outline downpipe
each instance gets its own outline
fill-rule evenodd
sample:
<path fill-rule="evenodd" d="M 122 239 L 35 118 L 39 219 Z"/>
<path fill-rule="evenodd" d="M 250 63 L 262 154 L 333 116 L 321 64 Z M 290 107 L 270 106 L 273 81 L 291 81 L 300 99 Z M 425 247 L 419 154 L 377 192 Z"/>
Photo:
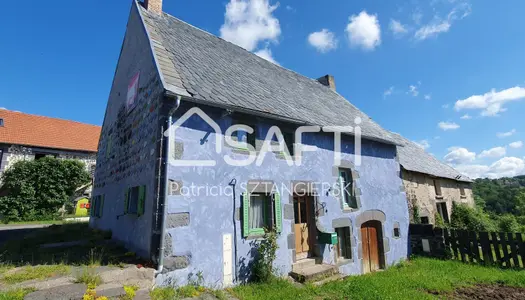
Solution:
<path fill-rule="evenodd" d="M 165 238 L 166 230 L 165 225 L 167 217 L 167 207 L 166 205 L 168 197 L 169 190 L 168 186 L 169 182 L 168 176 L 169 164 L 169 156 L 171 152 L 171 144 L 170 139 L 172 136 L 172 123 L 173 115 L 177 110 L 180 106 L 181 101 L 182 97 L 180 95 L 176 95 L 176 102 L 174 107 L 169 111 L 168 116 L 168 128 L 167 126 L 168 136 L 164 138 L 166 138 L 167 145 L 166 146 L 166 150 L 163 156 L 164 164 L 164 198 L 161 204 L 162 210 L 161 232 L 160 234 L 159 253 L 158 266 L 156 272 L 155 270 L 155 275 L 162 273 L 163 269 L 164 260 L 165 244 Z"/>

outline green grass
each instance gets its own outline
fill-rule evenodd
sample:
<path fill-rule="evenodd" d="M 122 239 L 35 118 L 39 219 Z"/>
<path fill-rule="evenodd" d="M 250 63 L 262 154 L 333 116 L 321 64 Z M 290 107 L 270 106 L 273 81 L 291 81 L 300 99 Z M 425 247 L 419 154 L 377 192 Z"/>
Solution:
<path fill-rule="evenodd" d="M 65 265 L 62 264 L 58 265 L 43 265 L 32 267 L 34 266 L 27 266 L 20 269 L 14 272 L 6 274 L 2 277 L 0 279 L 3 283 L 9 284 L 13 284 L 25 281 L 32 280 L 41 280 L 53 277 L 59 275 L 63 275 L 69 273 L 69 267 Z"/>
<path fill-rule="evenodd" d="M 30 288 L 27 288 L 23 289 L 15 289 L 7 291 L 1 291 L 0 294 L 0 300 L 23 300 L 25 296 L 26 295 L 34 291 L 35 290 Z"/>
<path fill-rule="evenodd" d="M 83 283 L 89 286 L 95 287 L 101 284 L 102 280 L 100 275 L 95 273 L 88 268 L 86 266 L 82 272 L 76 276 L 75 283 Z"/>
<path fill-rule="evenodd" d="M 176 299 L 177 294 L 175 290 L 176 289 L 174 289 L 170 287 L 160 287 L 154 289 L 150 292 L 150 296 L 152 300 L 169 300 Z"/>
<path fill-rule="evenodd" d="M 415 258 L 409 262 L 390 268 L 386 271 L 360 276 L 349 277 L 342 281 L 332 282 L 319 287 L 308 285 L 299 288 L 285 280 L 280 280 L 267 284 L 250 284 L 233 288 L 233 294 L 241 300 L 258 299 L 302 299 L 433 299 L 438 298 L 427 291 L 442 292 L 452 291 L 457 288 L 481 283 L 488 284 L 495 283 L 516 286 L 525 287 L 525 271 L 505 270 L 475 265 L 470 265 L 455 261 L 444 261 L 426 258 Z"/>
<path fill-rule="evenodd" d="M 39 221 L 20 221 L 5 223 L 3 223 L 0 227 L 4 226 L 23 225 L 44 225 L 63 224 L 64 222 L 64 220 L 41 220 Z"/>

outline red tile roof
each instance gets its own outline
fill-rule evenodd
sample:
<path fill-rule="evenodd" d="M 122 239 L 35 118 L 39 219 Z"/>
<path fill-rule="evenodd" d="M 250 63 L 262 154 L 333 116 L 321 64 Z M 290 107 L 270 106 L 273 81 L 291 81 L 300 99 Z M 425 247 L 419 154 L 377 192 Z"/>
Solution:
<path fill-rule="evenodd" d="M 22 145 L 38 147 L 73 150 L 91 152 L 96 152 L 101 131 L 101 127 L 72 121 L 28 114 L 0 109 L 0 119 L 3 119 L 3 126 L 0 126 L 0 143 Z"/>

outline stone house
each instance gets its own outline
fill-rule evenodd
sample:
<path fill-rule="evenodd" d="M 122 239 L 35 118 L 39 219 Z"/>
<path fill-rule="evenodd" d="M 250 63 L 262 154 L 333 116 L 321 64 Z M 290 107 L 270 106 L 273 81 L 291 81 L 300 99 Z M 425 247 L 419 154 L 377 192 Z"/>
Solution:
<path fill-rule="evenodd" d="M 472 180 L 459 172 L 450 166 L 440 161 L 413 142 L 396 134 L 399 142 L 402 146 L 398 148 L 399 161 L 401 165 L 401 175 L 405 189 L 412 223 L 414 222 L 413 215 L 413 209 L 416 205 L 419 212 L 420 222 L 424 224 L 435 224 L 435 217 L 438 213 L 445 222 L 450 222 L 453 202 L 464 203 L 472 207 L 474 206 L 474 200 L 472 190 Z"/>
<path fill-rule="evenodd" d="M 101 127 L 72 121 L 29 114 L 3 109 L 0 109 L 0 175 L 8 168 L 16 162 L 20 160 L 29 160 L 38 159 L 49 156 L 66 159 L 76 159 L 85 163 L 88 172 L 94 173 L 95 162 L 98 142 L 100 135 Z"/>
<path fill-rule="evenodd" d="M 158 267 L 156 281 L 158 285 L 184 284 L 196 274 L 201 274 L 205 285 L 216 287 L 237 284 L 248 280 L 255 253 L 254 244 L 261 240 L 266 227 L 278 232 L 276 267 L 280 273 L 293 275 L 339 273 L 344 275 L 359 274 L 386 268 L 406 258 L 409 217 L 396 150 L 398 143 L 391 133 L 382 128 L 335 91 L 335 82 L 332 76 L 311 79 L 279 66 L 163 12 L 161 0 L 150 0 L 143 2 L 133 1 L 126 32 L 105 114 L 97 159 L 90 226 L 113 231 L 113 237 L 141 256 L 151 259 Z M 297 129 L 305 125 L 323 127 L 322 131 L 315 127 L 297 135 Z M 336 134 L 334 126 L 346 126 L 343 134 Z M 230 125 L 248 125 L 232 130 Z M 257 161 L 246 162 L 256 154 Z M 310 145 L 315 151 L 304 151 Z M 279 148 L 265 151 L 270 146 Z M 289 158 L 302 159 L 300 163 Z"/>

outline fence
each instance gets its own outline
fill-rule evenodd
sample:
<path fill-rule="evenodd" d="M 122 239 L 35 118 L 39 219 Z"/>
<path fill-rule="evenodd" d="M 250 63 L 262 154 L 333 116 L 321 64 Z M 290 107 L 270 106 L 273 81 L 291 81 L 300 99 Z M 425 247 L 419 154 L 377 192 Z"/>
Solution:
<path fill-rule="evenodd" d="M 489 265 L 497 265 L 503 267 L 507 267 L 525 268 L 525 237 L 520 233 L 513 233 L 479 232 L 459 230 L 436 228 L 431 225 L 411 224 L 409 229 L 411 248 L 411 253 L 416 254 L 442 258 L 449 258 L 459 260 L 465 262 Z"/>

